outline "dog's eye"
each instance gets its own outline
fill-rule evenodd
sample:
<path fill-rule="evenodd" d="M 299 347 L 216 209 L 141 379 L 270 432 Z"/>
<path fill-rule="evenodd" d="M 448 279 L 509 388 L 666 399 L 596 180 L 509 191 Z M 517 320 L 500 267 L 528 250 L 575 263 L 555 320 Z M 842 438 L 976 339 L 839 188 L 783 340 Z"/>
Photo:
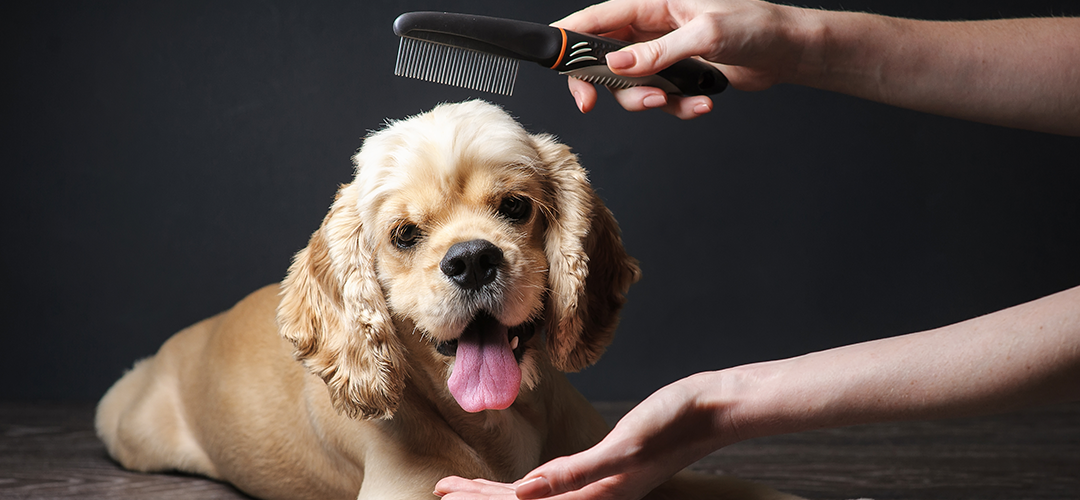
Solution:
<path fill-rule="evenodd" d="M 515 195 L 504 198 L 501 202 L 498 212 L 503 216 L 513 222 L 521 222 L 527 220 L 531 212 L 531 203 L 529 199 L 522 196 Z"/>
<path fill-rule="evenodd" d="M 392 238 L 395 245 L 400 248 L 405 249 L 412 247 L 420 240 L 421 234 L 420 230 L 415 224 L 403 224 L 395 229 Z"/>

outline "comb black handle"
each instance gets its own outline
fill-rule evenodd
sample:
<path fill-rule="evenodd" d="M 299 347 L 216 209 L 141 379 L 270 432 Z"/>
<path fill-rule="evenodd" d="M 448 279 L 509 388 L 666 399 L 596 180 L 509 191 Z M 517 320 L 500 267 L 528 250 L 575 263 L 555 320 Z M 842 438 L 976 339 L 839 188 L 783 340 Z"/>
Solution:
<path fill-rule="evenodd" d="M 719 93 L 725 89 L 728 83 L 727 78 L 714 66 L 695 59 L 682 59 L 655 74 L 670 83 L 677 91 L 666 85 L 657 85 L 672 93 L 687 95 L 707 95 Z M 621 40 L 576 32 L 569 30 L 563 30 L 566 35 L 565 47 L 566 53 L 554 69 L 562 73 L 572 74 L 589 66 L 602 66 L 607 72 L 606 59 L 607 53 L 616 51 L 632 44 Z"/>
<path fill-rule="evenodd" d="M 439 12 L 411 12 L 400 15 L 395 21 L 393 28 L 396 36 L 417 38 L 445 44 L 534 62 L 551 67 L 556 63 L 562 46 L 562 36 L 557 28 L 535 23 L 475 15 Z"/>
<path fill-rule="evenodd" d="M 631 44 L 620 40 L 581 33 L 536 23 L 475 15 L 439 12 L 411 12 L 400 15 L 394 22 L 394 32 L 399 36 L 419 39 L 534 62 L 563 73 L 572 74 L 586 72 L 591 68 L 599 69 L 612 78 L 630 80 L 610 73 L 605 62 L 605 55 Z M 657 82 L 665 91 L 687 95 L 703 95 L 719 93 L 725 89 L 728 83 L 726 77 L 712 65 L 693 59 L 683 59 L 656 74 L 667 82 Z"/>

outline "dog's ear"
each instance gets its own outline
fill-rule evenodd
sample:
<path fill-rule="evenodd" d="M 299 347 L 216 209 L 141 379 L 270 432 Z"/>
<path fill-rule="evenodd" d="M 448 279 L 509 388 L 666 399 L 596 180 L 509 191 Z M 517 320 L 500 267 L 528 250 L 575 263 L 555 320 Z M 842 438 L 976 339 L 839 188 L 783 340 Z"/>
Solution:
<path fill-rule="evenodd" d="M 532 138 L 548 173 L 550 197 L 553 206 L 547 207 L 547 225 L 545 237 L 545 249 L 549 267 L 549 282 L 547 340 L 549 355 L 554 367 L 562 371 L 578 371 L 596 362 L 612 339 L 626 291 L 641 276 L 636 260 L 628 256 L 623 246 L 617 221 L 589 185 L 586 173 L 568 147 L 557 142 L 551 136 L 539 135 Z"/>
<path fill-rule="evenodd" d="M 373 253 L 364 237 L 361 218 L 357 212 L 355 190 L 347 184 L 340 191 L 329 213 L 310 239 L 308 246 L 297 254 L 282 285 L 282 294 L 277 316 L 281 334 L 296 346 L 295 355 L 309 370 L 323 379 L 328 387 L 332 404 L 337 411 L 353 418 L 388 418 L 393 415 L 405 385 L 404 347 L 394 331 L 394 325 L 387 308 L 383 291 L 377 279 Z"/>

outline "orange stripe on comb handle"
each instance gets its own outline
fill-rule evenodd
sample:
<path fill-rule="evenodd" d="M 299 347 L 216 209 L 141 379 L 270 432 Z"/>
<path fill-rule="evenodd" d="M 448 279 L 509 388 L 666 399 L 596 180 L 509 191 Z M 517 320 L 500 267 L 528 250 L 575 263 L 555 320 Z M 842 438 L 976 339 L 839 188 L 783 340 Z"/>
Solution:
<path fill-rule="evenodd" d="M 555 63 L 551 66 L 551 70 L 557 68 L 562 62 L 565 56 L 567 47 L 567 35 L 565 30 L 561 28 L 558 28 L 561 34 L 562 41 L 561 50 L 558 58 Z"/>

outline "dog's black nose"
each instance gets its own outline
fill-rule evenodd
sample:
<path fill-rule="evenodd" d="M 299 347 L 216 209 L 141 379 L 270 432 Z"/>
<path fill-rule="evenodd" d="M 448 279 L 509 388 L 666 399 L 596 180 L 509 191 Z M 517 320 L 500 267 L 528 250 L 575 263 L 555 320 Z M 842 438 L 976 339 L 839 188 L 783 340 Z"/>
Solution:
<path fill-rule="evenodd" d="M 476 290 L 492 282 L 498 274 L 498 267 L 503 261 L 503 251 L 487 240 L 477 239 L 469 241 L 457 243 L 450 247 L 440 264 L 440 270 L 460 287 L 467 290 Z"/>

